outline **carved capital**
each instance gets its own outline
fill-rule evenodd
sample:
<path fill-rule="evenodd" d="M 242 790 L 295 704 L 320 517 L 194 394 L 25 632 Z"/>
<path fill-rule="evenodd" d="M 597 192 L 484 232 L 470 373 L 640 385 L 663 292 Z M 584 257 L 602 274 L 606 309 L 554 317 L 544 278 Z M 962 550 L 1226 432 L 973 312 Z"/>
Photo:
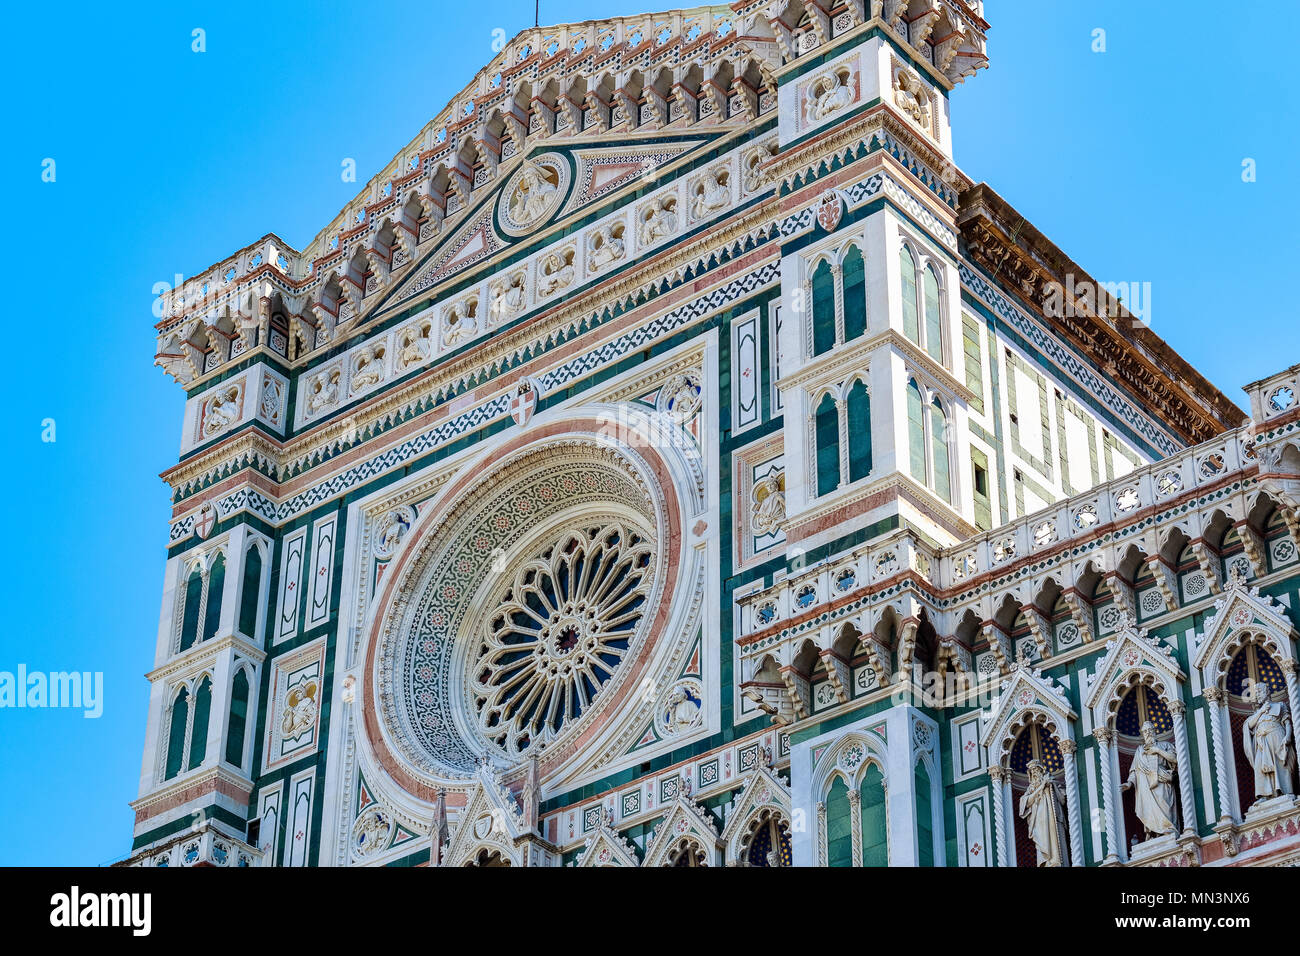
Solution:
<path fill-rule="evenodd" d="M 1103 746 L 1109 746 L 1114 737 L 1114 732 L 1107 728 L 1103 727 L 1098 727 L 1093 732 L 1093 737 Z"/>
<path fill-rule="evenodd" d="M 1063 754 L 1074 756 L 1077 750 L 1077 744 L 1072 740 L 1061 740 L 1058 745 Z"/>
<path fill-rule="evenodd" d="M 1213 705 L 1217 705 L 1223 698 L 1223 692 L 1216 686 L 1205 687 L 1202 695 L 1207 702 Z"/>

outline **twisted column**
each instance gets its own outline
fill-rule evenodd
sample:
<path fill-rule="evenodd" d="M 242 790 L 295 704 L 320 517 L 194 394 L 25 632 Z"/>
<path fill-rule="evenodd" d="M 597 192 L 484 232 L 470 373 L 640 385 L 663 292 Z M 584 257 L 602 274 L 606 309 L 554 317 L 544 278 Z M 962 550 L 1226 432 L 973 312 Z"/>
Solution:
<path fill-rule="evenodd" d="M 1231 824 L 1232 820 L 1230 793 L 1228 787 L 1226 756 L 1227 752 L 1223 729 L 1223 692 L 1217 687 L 1206 687 L 1202 694 L 1208 705 L 1212 727 L 1215 774 L 1220 824 Z"/>
<path fill-rule="evenodd" d="M 989 775 L 992 783 L 993 799 L 994 828 L 996 841 L 996 864 L 1000 867 L 1008 867 L 1006 819 L 1004 805 L 1004 770 L 1000 767 L 994 766 L 989 768 Z"/>
<path fill-rule="evenodd" d="M 1182 819 L 1181 837 L 1186 838 L 1196 835 L 1196 818 L 1190 757 L 1185 721 L 1185 705 L 1182 700 L 1174 700 L 1167 705 L 1173 719 L 1177 760 Z"/>
<path fill-rule="evenodd" d="M 1117 863 L 1121 860 L 1118 851 L 1119 844 L 1112 777 L 1110 745 L 1113 739 L 1113 732 L 1106 727 L 1094 729 L 1093 737 L 1097 740 L 1101 773 L 1102 802 L 1104 817 L 1107 852 L 1104 863 Z"/>
<path fill-rule="evenodd" d="M 850 807 L 852 859 L 851 866 L 856 867 L 862 867 L 861 807 L 860 802 L 860 793 L 857 789 L 848 791 L 848 799 Z"/>
<path fill-rule="evenodd" d="M 1070 866 L 1083 866 L 1083 840 L 1080 805 L 1075 756 L 1077 747 L 1073 740 L 1064 740 L 1059 742 L 1059 747 L 1063 755 L 1070 843 Z"/>

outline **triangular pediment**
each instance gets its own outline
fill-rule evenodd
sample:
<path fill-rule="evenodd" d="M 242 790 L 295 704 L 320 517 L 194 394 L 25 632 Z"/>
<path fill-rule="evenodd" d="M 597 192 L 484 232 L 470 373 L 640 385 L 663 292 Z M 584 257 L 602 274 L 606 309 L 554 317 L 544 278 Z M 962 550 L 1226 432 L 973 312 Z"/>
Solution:
<path fill-rule="evenodd" d="M 640 863 L 634 850 L 627 840 L 618 833 L 602 815 L 602 819 L 595 831 L 589 835 L 574 865 L 578 867 L 639 867 Z"/>
<path fill-rule="evenodd" d="M 480 770 L 461 813 L 450 842 L 443 854 L 442 865 L 460 866 L 472 859 L 483 849 L 497 849 L 515 865 L 523 865 L 523 858 L 516 845 L 521 841 L 537 835 L 526 826 L 518 803 L 511 793 L 487 770 Z"/>
<path fill-rule="evenodd" d="M 644 865 L 650 867 L 665 866 L 673 849 L 684 839 L 691 839 L 704 850 L 708 864 L 715 866 L 720 864 L 720 837 L 715 823 L 710 815 L 690 798 L 679 795 L 668 807 L 668 812 L 656 828 L 652 839 L 647 848 Z"/>
<path fill-rule="evenodd" d="M 1070 724 L 1078 717 L 1070 705 L 1064 689 L 1052 679 L 1043 676 L 1041 671 L 1032 669 L 1023 662 L 1018 662 L 1003 685 L 994 706 L 992 716 L 985 722 L 982 737 L 983 744 L 987 749 L 1004 738 L 1012 725 L 1018 724 L 1026 711 L 1041 714 L 1056 726 L 1057 732 L 1064 738 L 1070 737 Z"/>
<path fill-rule="evenodd" d="M 1129 619 L 1106 645 L 1107 651 L 1093 677 L 1084 690 L 1084 705 L 1093 710 L 1109 696 L 1110 691 L 1127 675 L 1136 670 L 1154 671 L 1170 691 L 1185 679 L 1185 675 L 1174 656 L 1173 650 L 1157 638 L 1150 637 L 1145 629 L 1138 629 Z"/>
<path fill-rule="evenodd" d="M 770 809 L 779 812 L 788 823 L 791 819 L 791 801 L 788 787 L 773 770 L 766 767 L 759 767 L 751 773 L 747 782 L 735 800 L 728 822 L 722 833 L 721 842 L 727 848 L 729 859 L 735 859 L 738 855 L 738 843 L 743 838 L 754 815 L 764 809 Z"/>
<path fill-rule="evenodd" d="M 1259 587 L 1248 587 L 1243 578 L 1235 578 L 1226 592 L 1216 601 L 1212 615 L 1207 618 L 1203 631 L 1204 636 L 1193 652 L 1192 661 L 1194 666 L 1202 670 L 1209 682 L 1225 668 L 1246 634 L 1257 633 L 1265 637 L 1265 646 L 1285 660 L 1294 658 L 1291 642 L 1295 629 L 1282 606 L 1272 598 L 1259 594 Z"/>

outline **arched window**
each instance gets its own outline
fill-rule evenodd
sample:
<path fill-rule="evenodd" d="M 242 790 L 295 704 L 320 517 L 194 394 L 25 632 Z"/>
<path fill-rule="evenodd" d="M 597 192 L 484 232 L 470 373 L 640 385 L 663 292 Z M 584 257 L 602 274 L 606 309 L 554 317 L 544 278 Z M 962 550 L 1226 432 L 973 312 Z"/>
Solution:
<path fill-rule="evenodd" d="M 908 436 L 909 440 L 909 468 L 912 476 L 923 484 L 927 482 L 925 425 L 924 420 L 924 404 L 920 389 L 915 380 L 909 380 L 907 388 Z"/>
<path fill-rule="evenodd" d="M 925 395 L 915 379 L 909 379 L 907 390 L 907 405 L 909 460 L 909 473 L 917 480 L 931 489 L 944 501 L 952 504 L 952 489 L 947 409 L 937 396 L 931 396 L 927 405 Z"/>
<path fill-rule="evenodd" d="M 239 631 L 249 638 L 256 638 L 259 615 L 262 562 L 260 549 L 254 545 L 246 551 L 239 616 Z"/>
<path fill-rule="evenodd" d="M 939 266 L 922 258 L 920 264 L 907 244 L 900 247 L 900 271 L 901 275 L 903 332 L 906 338 L 923 347 L 929 356 L 939 362 L 943 361 L 944 334 L 943 329 L 943 300 Z"/>
<path fill-rule="evenodd" d="M 744 854 L 745 862 L 754 867 L 792 867 L 792 852 L 789 828 L 784 820 L 769 812 L 765 812 L 754 830 Z"/>
<path fill-rule="evenodd" d="M 852 854 L 852 819 L 848 787 L 843 778 L 837 775 L 832 784 L 826 800 L 826 822 L 827 862 L 829 867 L 849 867 L 853 865 Z"/>
<path fill-rule="evenodd" d="M 820 355 L 835 347 L 836 328 L 834 280 L 829 262 L 823 259 L 814 270 L 812 281 L 813 340 L 813 355 Z"/>
<path fill-rule="evenodd" d="M 1243 815 L 1261 797 L 1260 790 L 1268 778 L 1264 771 L 1257 771 L 1257 766 L 1267 765 L 1267 761 L 1259 760 L 1253 766 L 1245 751 L 1246 728 L 1259 707 L 1252 694 L 1257 692 L 1266 696 L 1264 707 L 1280 710 L 1279 705 L 1286 706 L 1288 697 L 1285 676 L 1272 654 L 1257 643 L 1251 642 L 1242 647 L 1233 658 L 1226 675 L 1225 684 L 1238 793 L 1238 804 Z M 1294 715 L 1291 715 L 1292 733 L 1288 744 L 1290 764 L 1275 768 L 1277 783 L 1283 793 L 1295 793 L 1295 754 Z"/>
<path fill-rule="evenodd" d="M 920 338 L 917 314 L 917 303 L 916 265 L 914 257 L 908 247 L 904 246 L 900 249 L 900 271 L 902 286 L 902 315 L 904 336 L 919 344 Z"/>
<path fill-rule="evenodd" d="M 250 692 L 250 685 L 247 670 L 242 668 L 236 672 L 232 685 L 230 712 L 225 757 L 227 762 L 242 769 L 243 765 L 244 749 Z"/>
<path fill-rule="evenodd" d="M 925 346 L 928 353 L 938 361 L 942 361 L 942 331 L 939 286 L 938 278 L 933 265 L 928 265 L 924 273 L 924 292 Z"/>
<path fill-rule="evenodd" d="M 1059 775 L 1064 771 L 1064 760 L 1055 738 L 1038 723 L 1032 723 L 1022 730 L 1013 744 L 1009 758 L 1016 855 L 1016 866 L 1021 867 L 1036 867 L 1038 863 L 1037 849 L 1019 807 L 1021 799 L 1030 784 L 1030 765 L 1036 762 L 1055 780 L 1055 785 L 1064 788 Z M 1069 861 L 1068 847 L 1064 843 L 1064 826 L 1063 811 L 1060 811 L 1061 839 L 1060 853 L 1064 861 Z"/>
<path fill-rule="evenodd" d="M 204 583 L 201 567 L 196 564 L 187 578 L 182 597 L 183 602 L 181 631 L 179 647 L 179 651 L 185 651 L 195 644 L 198 638 L 199 623 Z"/>
<path fill-rule="evenodd" d="M 951 493 L 949 469 L 949 450 L 947 440 L 947 420 L 944 407 L 937 398 L 932 401 L 930 418 L 931 434 L 932 487 L 945 502 L 951 503 Z"/>
<path fill-rule="evenodd" d="M 211 707 L 212 687 L 210 677 L 204 676 L 194 695 L 194 715 L 190 739 L 189 756 L 186 766 L 186 770 L 194 770 L 202 764 L 206 756 L 207 734 Z"/>
<path fill-rule="evenodd" d="M 918 829 L 918 865 L 922 867 L 934 867 L 933 815 L 930 776 L 923 761 L 918 761 L 915 768 L 914 783 L 916 814 Z"/>
<path fill-rule="evenodd" d="M 213 562 L 208 573 L 206 609 L 204 617 L 203 640 L 208 640 L 214 637 L 218 631 L 220 619 L 225 570 L 225 559 L 224 554 L 218 553 Z"/>
<path fill-rule="evenodd" d="M 173 701 L 169 728 L 167 756 L 164 774 L 164 779 L 170 779 L 180 772 L 184 763 L 186 744 L 186 733 L 189 721 L 189 691 L 182 686 Z"/>
<path fill-rule="evenodd" d="M 870 399 L 866 385 L 859 379 L 854 382 L 848 393 L 846 405 L 849 461 L 848 466 L 849 481 L 853 482 L 865 477 L 871 472 L 872 460 L 870 413 Z"/>
<path fill-rule="evenodd" d="M 860 249 L 855 245 L 849 248 L 844 258 L 842 267 L 844 322 L 844 337 L 847 342 L 865 334 L 866 330 L 866 298 L 865 261 Z"/>
<path fill-rule="evenodd" d="M 817 406 L 815 422 L 816 464 L 817 469 L 816 484 L 818 496 L 829 494 L 839 486 L 840 479 L 839 425 L 837 404 L 832 394 L 826 393 Z"/>
<path fill-rule="evenodd" d="M 888 842 L 884 779 L 882 771 L 873 763 L 868 766 L 859 789 L 862 835 L 863 866 L 874 867 L 888 866 Z"/>
<path fill-rule="evenodd" d="M 1145 684 L 1140 684 L 1128 691 L 1120 702 L 1115 714 L 1116 745 L 1119 771 L 1118 778 L 1122 782 L 1128 779 L 1137 750 L 1143 746 L 1142 727 L 1148 721 L 1152 723 L 1157 741 L 1174 742 L 1173 718 L 1157 692 Z M 1122 814 L 1127 842 L 1142 841 L 1145 837 L 1146 830 L 1136 811 L 1136 790 L 1131 788 L 1121 794 Z M 1174 779 L 1174 795 L 1171 805 L 1176 808 L 1182 806 L 1177 791 L 1182 782 Z"/>

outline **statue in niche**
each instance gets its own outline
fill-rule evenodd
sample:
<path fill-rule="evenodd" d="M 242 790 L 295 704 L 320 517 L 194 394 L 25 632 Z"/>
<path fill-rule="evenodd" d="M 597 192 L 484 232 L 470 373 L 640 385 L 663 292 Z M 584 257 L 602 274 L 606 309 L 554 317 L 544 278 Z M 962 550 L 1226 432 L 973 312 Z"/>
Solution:
<path fill-rule="evenodd" d="M 899 69 L 895 82 L 895 102 L 903 111 L 920 126 L 926 127 L 928 123 L 927 95 L 921 81 L 905 70 Z"/>
<path fill-rule="evenodd" d="M 817 79 L 812 86 L 811 91 L 813 99 L 812 105 L 813 119 L 819 122 L 849 105 L 853 99 L 853 92 L 847 83 L 848 75 L 847 71 L 829 71 Z"/>
<path fill-rule="evenodd" d="M 336 368 L 316 376 L 312 381 L 311 392 L 307 404 L 309 414 L 316 414 L 338 403 L 340 371 Z"/>
<path fill-rule="evenodd" d="M 1029 785 L 1019 801 L 1019 813 L 1026 823 L 1037 853 L 1037 865 L 1041 867 L 1060 867 L 1066 865 L 1065 809 L 1063 797 L 1053 778 L 1039 760 L 1031 760 L 1028 765 Z"/>
<path fill-rule="evenodd" d="M 492 284 L 489 308 L 489 316 L 494 325 L 500 323 L 521 310 L 525 303 L 524 274 L 520 272 L 511 277 Z"/>
<path fill-rule="evenodd" d="M 643 245 L 648 245 L 658 240 L 669 236 L 677 230 L 676 213 L 671 208 L 671 199 L 655 198 L 644 211 L 641 218 L 641 241 Z"/>
<path fill-rule="evenodd" d="M 430 354 L 430 337 L 432 329 L 432 324 L 426 321 L 417 326 L 409 328 L 403 331 L 399 337 L 399 356 L 401 368 L 405 369 L 422 363 L 427 360 Z"/>
<path fill-rule="evenodd" d="M 210 437 L 235 422 L 240 413 L 240 389 L 238 385 L 234 385 L 219 391 L 212 399 L 208 407 L 203 426 L 204 437 Z"/>
<path fill-rule="evenodd" d="M 779 533 L 786 517 L 785 488 L 785 479 L 784 470 L 769 473 L 756 481 L 752 493 L 754 508 L 752 519 L 752 526 L 755 532 L 762 536 L 774 535 Z"/>
<path fill-rule="evenodd" d="M 353 391 L 359 391 L 376 384 L 382 380 L 384 373 L 383 358 L 386 351 L 382 345 L 365 347 L 357 356 L 354 361 L 354 370 L 351 382 Z"/>
<path fill-rule="evenodd" d="M 710 212 L 726 207 L 730 202 L 730 191 L 727 181 L 727 170 L 711 170 L 706 173 L 696 188 L 693 212 L 695 219 L 705 218 Z"/>
<path fill-rule="evenodd" d="M 1121 785 L 1121 791 L 1133 788 L 1135 801 L 1134 809 L 1145 830 L 1148 839 L 1175 831 L 1175 794 L 1173 781 L 1177 768 L 1177 756 L 1170 743 L 1158 741 L 1154 724 L 1147 720 L 1141 727 L 1142 744 L 1134 755 L 1127 780 Z"/>
<path fill-rule="evenodd" d="M 610 263 L 623 258 L 625 250 L 621 227 L 609 226 L 604 226 L 594 232 L 590 240 L 590 264 L 592 269 L 599 269 Z"/>
<path fill-rule="evenodd" d="M 1254 783 L 1257 802 L 1282 794 L 1292 794 L 1292 775 L 1295 764 L 1295 754 L 1291 745 L 1292 723 L 1286 702 L 1270 702 L 1268 685 L 1262 682 L 1253 682 L 1249 689 L 1249 697 L 1256 709 L 1243 725 L 1242 732 L 1244 753 L 1254 772 Z"/>

